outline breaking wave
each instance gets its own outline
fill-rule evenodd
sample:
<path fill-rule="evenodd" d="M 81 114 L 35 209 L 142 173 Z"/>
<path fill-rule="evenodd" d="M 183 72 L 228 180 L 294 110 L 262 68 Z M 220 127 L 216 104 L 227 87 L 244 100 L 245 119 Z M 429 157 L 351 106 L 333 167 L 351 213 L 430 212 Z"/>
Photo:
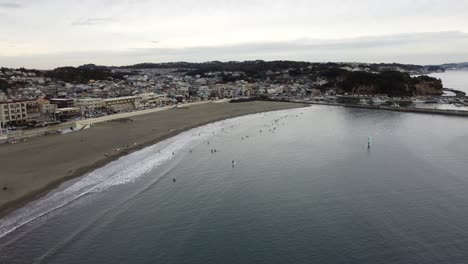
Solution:
<path fill-rule="evenodd" d="M 0 220 L 0 238 L 33 221 L 69 204 L 78 199 L 88 194 L 103 191 L 112 186 L 119 185 L 131 182 L 139 178 L 159 166 L 174 158 L 173 154 L 188 147 L 196 145 L 212 136 L 215 133 L 219 133 L 224 125 L 233 122 L 236 118 L 225 121 L 222 121 L 210 124 L 184 132 L 174 137 L 130 154 L 108 164 L 85 175 L 75 182 L 67 187 L 60 187 L 51 193 L 40 199 L 32 202 Z"/>
<path fill-rule="evenodd" d="M 179 134 L 169 139 L 122 157 L 75 180 L 64 184 L 41 199 L 32 202 L 1 219 L 0 220 L 0 238 L 37 219 L 45 216 L 89 194 L 103 191 L 113 186 L 124 184 L 134 181 L 157 167 L 162 165 L 175 157 L 172 153 L 177 153 L 184 149 L 195 146 L 226 129 L 236 126 L 246 120 L 255 118 L 266 113 L 261 113 L 228 119 L 199 127 Z M 274 111 L 277 113 L 294 110 L 288 110 Z"/>

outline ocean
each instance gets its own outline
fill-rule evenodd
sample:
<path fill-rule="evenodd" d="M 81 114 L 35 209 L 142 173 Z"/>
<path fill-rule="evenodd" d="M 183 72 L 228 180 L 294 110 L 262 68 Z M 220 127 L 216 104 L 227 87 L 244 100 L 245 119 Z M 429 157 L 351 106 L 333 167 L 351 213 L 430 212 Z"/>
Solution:
<path fill-rule="evenodd" d="M 449 88 L 459 90 L 464 92 L 468 95 L 468 70 L 458 70 L 456 71 L 448 71 L 441 73 L 434 73 L 429 75 L 429 76 L 441 79 L 445 88 Z"/>
<path fill-rule="evenodd" d="M 65 184 L 57 190 L 0 221 L 0 263 L 101 263 L 347 263 L 468 263 L 468 123 L 465 118 L 422 114 L 377 111 L 327 106 L 313 106 L 305 108 L 257 114 L 226 120 L 185 132 L 176 137 L 121 158 L 93 172 Z M 372 146 L 368 148 L 368 136 L 372 137 Z"/>

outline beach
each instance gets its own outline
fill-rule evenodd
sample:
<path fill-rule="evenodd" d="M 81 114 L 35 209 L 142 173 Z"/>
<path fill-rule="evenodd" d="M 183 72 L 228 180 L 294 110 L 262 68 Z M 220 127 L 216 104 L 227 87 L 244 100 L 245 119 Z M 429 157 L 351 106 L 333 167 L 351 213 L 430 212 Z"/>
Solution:
<path fill-rule="evenodd" d="M 232 103 L 210 103 L 178 107 L 163 111 L 96 124 L 92 128 L 73 133 L 61 135 L 53 135 L 34 138 L 17 144 L 6 144 L 0 145 L 1 174 L 0 179 L 0 216 L 3 216 L 33 200 L 38 198 L 55 188 L 65 181 L 78 177 L 132 152 L 174 136 L 182 132 L 199 126 L 229 118 L 255 113 L 303 107 L 303 104 L 278 102 L 256 102 Z"/>
<path fill-rule="evenodd" d="M 316 105 L 309 107 L 269 112 L 227 119 L 185 131 L 168 139 L 127 155 L 63 184 L 46 195 L 0 219 L 0 263 L 17 264 L 29 263 L 66 264 L 96 263 L 104 264 L 123 263 L 289 263 L 292 258 L 295 263 L 345 263 L 350 259 L 357 263 L 466 263 L 468 232 L 468 182 L 466 178 L 468 151 L 468 123 L 459 117 Z M 370 148 L 368 142 L 369 135 L 373 138 Z"/>

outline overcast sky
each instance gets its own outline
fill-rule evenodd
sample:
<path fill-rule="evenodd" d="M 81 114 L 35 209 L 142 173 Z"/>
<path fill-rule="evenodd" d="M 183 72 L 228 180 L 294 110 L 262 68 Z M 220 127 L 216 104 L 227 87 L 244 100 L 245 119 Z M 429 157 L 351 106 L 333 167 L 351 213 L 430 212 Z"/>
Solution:
<path fill-rule="evenodd" d="M 50 69 L 59 66 L 93 63 L 105 65 L 123 65 L 147 62 L 230 60 L 273 60 L 282 59 L 324 62 L 329 61 L 392 62 L 423 64 L 435 64 L 468 61 L 468 0 L 327 0 L 321 1 L 307 0 L 164 0 L 21 0 L 0 0 L 0 66 Z"/>

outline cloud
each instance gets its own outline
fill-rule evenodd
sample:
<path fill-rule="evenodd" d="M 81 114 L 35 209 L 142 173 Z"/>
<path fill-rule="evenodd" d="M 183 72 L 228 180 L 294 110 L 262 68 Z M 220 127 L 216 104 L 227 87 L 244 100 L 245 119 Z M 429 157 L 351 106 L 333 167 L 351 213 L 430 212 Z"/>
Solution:
<path fill-rule="evenodd" d="M 7 66 L 35 68 L 52 68 L 67 65 L 75 66 L 91 62 L 102 65 L 129 65 L 144 62 L 157 62 L 186 61 L 199 62 L 217 60 L 223 61 L 238 60 L 293 60 L 317 62 L 395 62 L 417 64 L 439 64 L 457 61 L 468 61 L 468 33 L 453 31 L 433 32 L 378 36 L 368 36 L 356 38 L 338 39 L 300 39 L 292 41 L 264 42 L 254 42 L 232 45 L 203 46 L 179 48 L 163 48 L 159 47 L 145 48 L 137 48 L 122 50 L 97 50 L 85 52 L 69 52 L 19 56 L 12 57 L 0 56 L 0 60 Z"/>
<path fill-rule="evenodd" d="M 1 1 L 0 4 L 0 8 L 12 8 L 10 9 L 18 8 L 22 8 L 23 6 L 22 4 L 15 2 L 5 2 Z"/>
<path fill-rule="evenodd" d="M 243 57 L 248 56 L 253 58 L 256 56 L 264 56 L 281 57 L 290 55 L 296 57 L 302 56 L 310 58 L 312 54 L 323 55 L 329 55 L 331 60 L 337 60 L 337 55 L 341 55 L 344 59 L 365 52 L 369 54 L 374 54 L 376 60 L 380 57 L 391 54 L 397 55 L 410 53 L 415 54 L 423 52 L 452 51 L 452 45 L 459 44 L 466 45 L 466 47 L 458 50 L 459 53 L 464 53 L 468 55 L 468 34 L 463 32 L 453 31 L 446 32 L 436 32 L 404 34 L 381 36 L 369 36 L 356 38 L 327 40 L 315 39 L 302 39 L 291 41 L 265 42 L 259 42 L 230 45 L 188 47 L 182 48 L 136 48 L 131 52 L 137 54 L 157 54 L 165 56 L 171 56 L 175 55 L 180 56 L 186 55 L 191 57 L 198 55 L 201 59 L 207 56 L 215 58 L 215 56 L 226 57 L 227 55 Z"/>
<path fill-rule="evenodd" d="M 98 17 L 94 18 L 85 18 L 76 20 L 71 23 L 73 27 L 74 26 L 90 26 L 104 24 L 110 23 L 116 21 L 112 18 L 101 18 Z"/>

